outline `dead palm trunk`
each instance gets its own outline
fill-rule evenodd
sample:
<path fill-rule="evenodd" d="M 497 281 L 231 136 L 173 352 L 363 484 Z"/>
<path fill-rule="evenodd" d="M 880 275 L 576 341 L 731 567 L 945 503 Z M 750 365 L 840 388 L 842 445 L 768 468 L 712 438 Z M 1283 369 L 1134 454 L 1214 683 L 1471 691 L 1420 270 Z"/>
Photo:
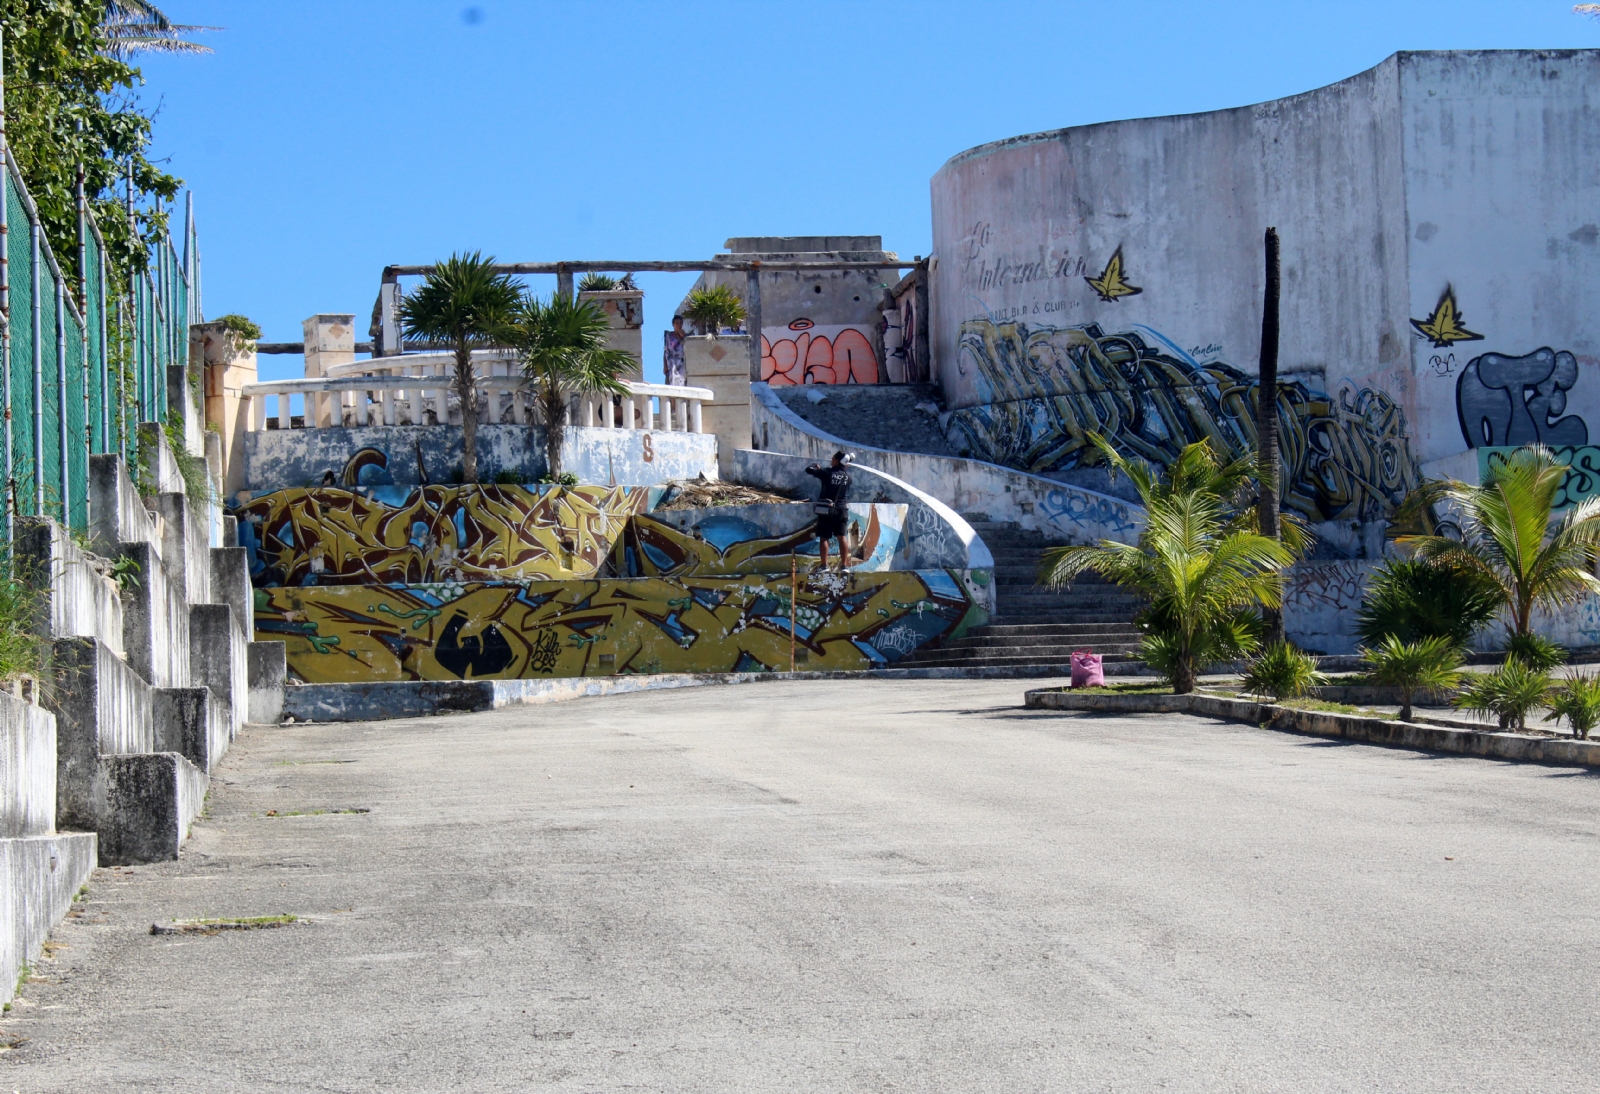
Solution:
<path fill-rule="evenodd" d="M 1258 521 L 1260 534 L 1275 540 L 1281 539 L 1279 516 L 1280 460 L 1279 451 L 1279 426 L 1277 406 L 1278 380 L 1280 273 L 1279 239 L 1275 227 L 1269 227 L 1265 234 L 1265 284 L 1256 413 L 1258 450 Z M 1264 639 L 1268 643 L 1282 640 L 1284 631 L 1281 610 L 1274 608 L 1262 608 Z"/>
<path fill-rule="evenodd" d="M 470 343 L 463 337 L 457 339 L 455 350 L 455 385 L 461 412 L 463 435 L 463 483 L 474 484 L 478 482 L 476 442 L 477 438 L 478 414 L 474 369 L 472 361 Z"/>

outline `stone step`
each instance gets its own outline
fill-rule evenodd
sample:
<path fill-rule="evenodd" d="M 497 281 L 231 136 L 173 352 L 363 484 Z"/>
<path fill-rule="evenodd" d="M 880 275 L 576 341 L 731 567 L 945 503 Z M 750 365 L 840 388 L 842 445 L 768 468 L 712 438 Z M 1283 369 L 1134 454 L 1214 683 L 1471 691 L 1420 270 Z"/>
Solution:
<path fill-rule="evenodd" d="M 1020 637 L 1073 637 L 1081 635 L 1095 635 L 1118 636 L 1128 640 L 1143 637 L 1144 632 L 1134 624 L 1118 622 L 1103 623 L 1044 623 L 1009 625 L 988 625 L 969 631 L 967 637 L 1005 638 Z"/>
<path fill-rule="evenodd" d="M 1044 659 L 1028 656 L 1006 656 L 987 658 L 979 658 L 957 653 L 940 655 L 937 651 L 928 651 L 919 655 L 907 658 L 896 664 L 901 667 L 988 667 L 1032 665 L 1047 665 L 1060 666 L 1063 675 L 1070 674 L 1070 656 Z M 1107 665 L 1138 662 L 1139 658 L 1130 654 L 1112 654 L 1103 656 L 1103 664 Z"/>
<path fill-rule="evenodd" d="M 996 614 L 990 619 L 1004 625 L 1044 625 L 1049 626 L 1075 624 L 1117 626 L 1129 624 L 1136 613 L 1126 612 L 1108 612 L 1060 611 L 1052 609 L 1047 611 L 1005 614 Z"/>
<path fill-rule="evenodd" d="M 952 641 L 940 647 L 943 652 L 987 660 L 997 657 L 1013 657 L 1018 656 L 1055 661 L 1069 659 L 1072 653 L 1082 650 L 1103 654 L 1126 654 L 1138 650 L 1143 643 L 1123 641 L 1075 642 L 1039 644 L 1031 644 L 1024 638 L 1011 643 L 966 644 L 961 640 Z"/>

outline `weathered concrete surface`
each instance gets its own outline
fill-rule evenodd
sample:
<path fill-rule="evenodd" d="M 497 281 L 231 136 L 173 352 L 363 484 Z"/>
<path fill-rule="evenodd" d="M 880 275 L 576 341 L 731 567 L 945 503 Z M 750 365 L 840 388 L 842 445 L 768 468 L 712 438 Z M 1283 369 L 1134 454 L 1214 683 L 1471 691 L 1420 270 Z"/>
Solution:
<path fill-rule="evenodd" d="M 1026 694 L 1026 705 L 1031 709 L 1105 713 L 1186 713 L 1230 719 L 1292 732 L 1402 748 L 1456 753 L 1501 760 L 1600 768 L 1600 742 L 1442 725 L 1440 720 L 1430 719 L 1430 724 L 1415 724 L 1384 718 L 1300 709 L 1261 702 L 1194 693 L 1185 695 L 1100 693 L 1037 689 Z"/>
<path fill-rule="evenodd" d="M 285 643 L 281 641 L 253 642 L 247 645 L 247 707 L 244 720 L 255 723 L 276 723 L 283 713 L 287 672 Z"/>
<path fill-rule="evenodd" d="M 176 859 L 193 819 L 203 806 L 207 787 L 207 775 L 182 756 L 172 751 L 106 757 L 101 763 L 106 771 L 106 821 L 99 833 L 99 862 L 104 866 L 137 864 Z"/>
<path fill-rule="evenodd" d="M 234 727 L 229 704 L 215 700 L 209 687 L 154 689 L 152 695 L 152 717 L 155 739 L 154 751 L 179 753 L 203 772 L 209 772 L 226 752 L 232 739 Z"/>
<path fill-rule="evenodd" d="M 251 492 L 322 485 L 328 472 L 339 483 L 346 464 L 363 447 L 383 452 L 387 461 L 383 476 L 396 485 L 458 482 L 463 457 L 460 427 L 373 426 L 352 428 L 269 430 L 246 433 L 243 445 L 245 463 L 244 490 Z M 716 477 L 717 441 L 709 421 L 703 434 L 674 431 L 610 429 L 569 426 L 564 430 L 563 469 L 578 475 L 582 483 L 605 485 L 656 485 L 676 478 Z M 500 473 L 514 474 L 523 483 L 535 483 L 546 471 L 544 429 L 515 424 L 489 423 L 480 425 L 478 437 L 479 477 L 487 483 Z M 422 449 L 422 475 L 418 471 L 417 446 Z"/>
<path fill-rule="evenodd" d="M 55 827 L 57 743 L 55 718 L 46 709 L 0 693 L 0 837 L 9 838 L 47 834 Z"/>
<path fill-rule="evenodd" d="M 56 823 L 62 827 L 98 830 L 104 818 L 105 774 L 102 758 L 117 753 L 150 752 L 155 746 L 150 686 L 103 643 L 93 637 L 57 639 L 52 648 L 53 687 L 47 692 L 47 704 L 57 719 Z"/>
<path fill-rule="evenodd" d="M 120 653 L 122 649 L 123 618 L 118 586 L 92 565 L 83 551 L 74 543 L 61 525 L 51 519 L 23 518 L 18 521 L 14 551 L 19 573 L 36 591 L 34 633 L 47 638 L 99 636 Z"/>
<path fill-rule="evenodd" d="M 29 1040 L 0 1060 L 14 1088 L 38 1091 L 521 1090 L 844 1091 L 1588 1091 L 1600 955 L 1582 943 L 1600 919 L 1593 780 L 1549 768 L 1454 762 L 1207 721 L 1026 713 L 1013 684 L 861 683 L 683 691 L 382 725 L 251 728 L 222 765 L 207 814 L 179 862 L 95 875 L 85 913 L 57 930 L 63 944 L 2 1028 Z M 152 922 L 288 911 L 312 919 L 285 929 L 152 938 Z"/>
<path fill-rule="evenodd" d="M 74 896 L 96 866 L 96 835 L 73 832 L 0 839 L 0 1003 L 11 1002 L 23 966 L 36 960 L 52 928 L 66 915 Z"/>
<path fill-rule="evenodd" d="M 190 608 L 190 642 L 189 661 L 192 684 L 209 688 L 216 704 L 226 707 L 235 730 L 245 716 L 248 699 L 248 641 L 239 630 L 231 608 L 225 604 L 198 604 Z"/>
<path fill-rule="evenodd" d="M 109 454 L 92 454 L 90 458 L 90 538 L 95 551 L 109 557 L 115 556 L 122 544 L 136 542 L 159 543 L 159 538 L 151 516 L 132 481 L 120 456 Z"/>

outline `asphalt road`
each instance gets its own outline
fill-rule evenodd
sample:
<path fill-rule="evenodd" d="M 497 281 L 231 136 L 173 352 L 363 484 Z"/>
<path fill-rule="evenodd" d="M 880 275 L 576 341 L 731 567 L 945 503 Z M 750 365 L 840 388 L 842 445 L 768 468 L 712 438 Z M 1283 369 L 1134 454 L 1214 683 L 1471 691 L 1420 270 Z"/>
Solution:
<path fill-rule="evenodd" d="M 1597 1081 L 1600 778 L 1588 773 L 1327 742 L 1183 716 L 1131 718 L 1025 712 L 1020 682 L 773 683 L 644 694 L 417 721 L 248 729 L 225 761 L 181 862 L 96 873 L 89 896 L 0 1028 L 23 1043 L 0 1056 L 0 1089 L 26 1091 L 1080 1091 L 1593 1091 Z M 152 937 L 152 922 L 284 913 L 307 918 L 282 928 Z"/>

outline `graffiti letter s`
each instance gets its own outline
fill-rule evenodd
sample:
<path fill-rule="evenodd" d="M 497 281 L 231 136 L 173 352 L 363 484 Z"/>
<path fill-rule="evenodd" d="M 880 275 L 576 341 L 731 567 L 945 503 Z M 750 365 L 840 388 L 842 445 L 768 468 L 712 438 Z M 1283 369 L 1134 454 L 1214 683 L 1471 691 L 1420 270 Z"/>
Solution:
<path fill-rule="evenodd" d="M 652 436 L 647 433 L 642 436 L 643 461 L 647 463 L 653 462 L 654 457 Z"/>

